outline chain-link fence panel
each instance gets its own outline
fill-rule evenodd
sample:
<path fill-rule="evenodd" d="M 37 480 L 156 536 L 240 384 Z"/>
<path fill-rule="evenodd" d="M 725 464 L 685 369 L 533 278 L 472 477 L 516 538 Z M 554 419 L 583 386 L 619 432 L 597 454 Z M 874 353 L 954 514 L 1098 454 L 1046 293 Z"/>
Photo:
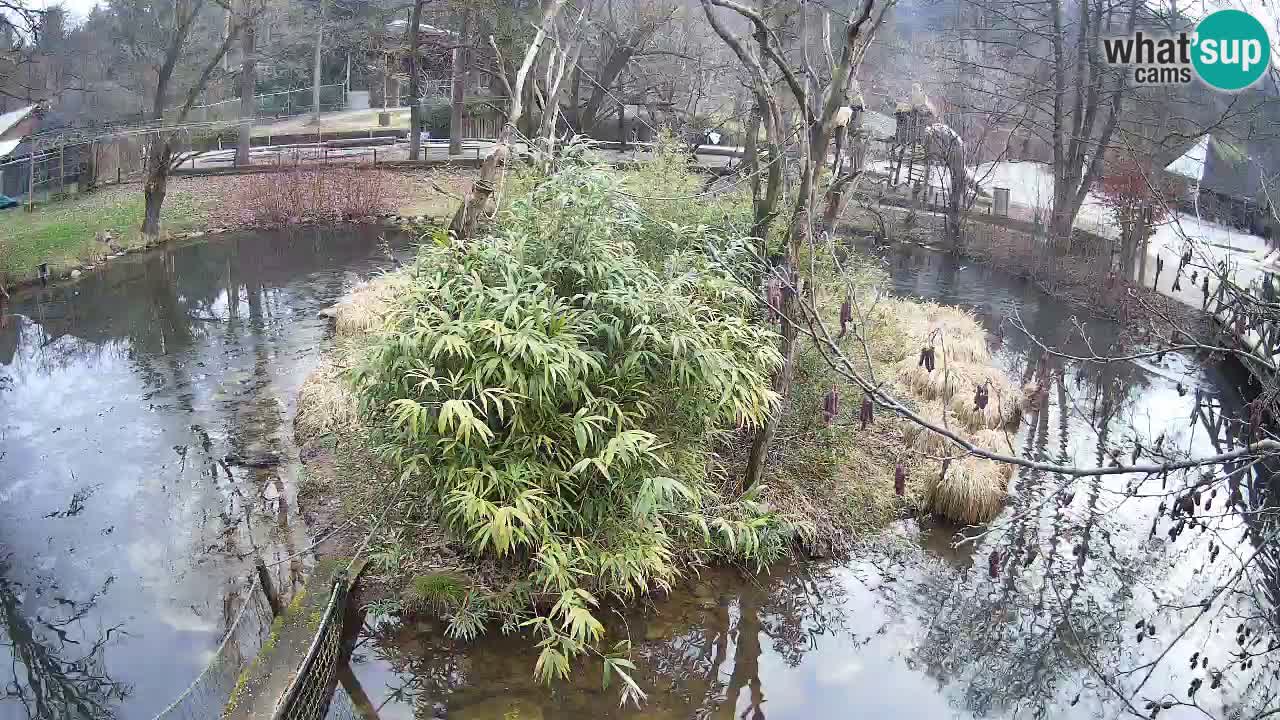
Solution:
<path fill-rule="evenodd" d="M 312 643 L 289 686 L 280 699 L 273 714 L 273 720 L 324 720 L 328 712 L 337 682 L 337 675 L 343 652 L 342 643 L 347 590 L 346 578 L 337 578 L 334 583 L 332 594 Z"/>
<path fill-rule="evenodd" d="M 367 716 L 360 711 L 350 696 L 342 687 L 338 686 L 335 690 L 325 720 L 366 720 Z"/>
<path fill-rule="evenodd" d="M 204 670 L 176 700 L 156 716 L 154 720 L 209 720 L 221 716 L 241 674 L 245 671 L 257 656 L 270 633 L 273 617 L 269 602 L 255 577 L 242 596 L 243 600 L 231 627 Z"/>

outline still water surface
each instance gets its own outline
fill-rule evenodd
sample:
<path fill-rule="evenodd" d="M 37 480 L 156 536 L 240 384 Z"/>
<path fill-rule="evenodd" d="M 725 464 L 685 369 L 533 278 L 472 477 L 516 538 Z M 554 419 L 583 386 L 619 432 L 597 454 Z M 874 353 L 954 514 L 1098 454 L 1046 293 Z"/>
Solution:
<path fill-rule="evenodd" d="M 228 455 L 261 463 L 275 456 L 297 458 L 292 445 L 292 411 L 297 388 L 315 363 L 328 329 L 316 313 L 388 261 L 375 232 L 344 229 L 224 237 L 121 259 L 73 283 L 17 294 L 0 321 L 0 638 L 0 718 L 75 717 L 74 707 L 108 710 L 121 718 L 151 718 L 200 672 L 239 604 L 238 590 L 255 554 L 275 562 L 306 546 L 307 527 L 293 511 L 297 463 L 255 469 L 226 459 Z M 276 581 L 284 587 L 299 581 L 304 568 L 300 559 L 276 567 Z"/>

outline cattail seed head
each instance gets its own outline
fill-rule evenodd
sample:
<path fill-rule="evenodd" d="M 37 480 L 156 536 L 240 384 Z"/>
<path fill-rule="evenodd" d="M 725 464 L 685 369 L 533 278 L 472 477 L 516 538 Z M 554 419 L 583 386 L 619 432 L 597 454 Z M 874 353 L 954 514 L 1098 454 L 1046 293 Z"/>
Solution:
<path fill-rule="evenodd" d="M 836 385 L 834 383 L 830 389 L 824 396 L 822 410 L 822 417 L 823 425 L 829 425 L 839 413 L 839 393 Z"/>

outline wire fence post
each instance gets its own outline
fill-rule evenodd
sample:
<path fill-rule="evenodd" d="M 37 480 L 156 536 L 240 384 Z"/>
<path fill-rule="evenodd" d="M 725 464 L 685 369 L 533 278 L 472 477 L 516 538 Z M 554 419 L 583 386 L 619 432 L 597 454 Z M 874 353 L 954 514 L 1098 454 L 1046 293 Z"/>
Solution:
<path fill-rule="evenodd" d="M 281 616 L 282 610 L 281 602 L 270 577 L 268 569 L 265 563 L 261 558 L 257 558 L 255 563 L 260 586 L 269 604 L 273 617 Z"/>
<path fill-rule="evenodd" d="M 31 152 L 29 166 L 29 170 L 27 202 L 26 210 L 29 212 L 33 210 L 35 179 L 35 167 L 36 145 L 33 141 L 31 148 Z"/>

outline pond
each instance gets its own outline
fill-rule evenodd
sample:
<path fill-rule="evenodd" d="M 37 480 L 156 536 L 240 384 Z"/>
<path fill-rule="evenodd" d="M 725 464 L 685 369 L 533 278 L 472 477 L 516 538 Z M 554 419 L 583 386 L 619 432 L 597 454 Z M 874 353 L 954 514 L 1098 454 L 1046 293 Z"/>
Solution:
<path fill-rule="evenodd" d="M 105 708 L 121 718 L 151 718 L 201 671 L 238 605 L 244 575 L 257 554 L 276 566 L 276 582 L 284 587 L 302 581 L 303 558 L 280 562 L 307 545 L 307 525 L 293 510 L 298 467 L 292 441 L 292 409 L 298 387 L 317 360 L 329 327 L 316 314 L 374 270 L 391 264 L 375 230 L 342 229 L 227 236 L 119 259 L 76 282 L 15 294 L 0 324 L 0 634 L 0 718 L 75 717 L 72 707 Z"/>
<path fill-rule="evenodd" d="M 535 652 L 524 639 L 491 633 L 468 645 L 447 639 L 439 623 L 374 623 L 362 639 L 346 686 L 383 718 L 559 718 L 1110 717 L 1170 692 L 1185 699 L 1188 682 L 1204 677 L 1197 699 L 1215 717 L 1230 706 L 1266 702 L 1268 664 L 1247 671 L 1228 668 L 1238 625 L 1260 626 L 1257 613 L 1271 613 L 1275 574 L 1251 577 L 1256 593 L 1210 594 L 1254 545 L 1233 513 L 1171 543 L 1159 515 L 1161 480 L 1113 476 L 1075 480 L 1025 470 L 1014 480 L 1008 509 L 989 534 L 953 548 L 957 528 L 905 519 L 842 563 L 815 561 L 753 574 L 708 569 L 670 594 L 609 618 L 611 638 L 630 637 L 647 703 L 619 708 L 617 688 L 601 688 L 599 667 L 586 663 L 569 682 L 547 689 L 532 681 Z M 68 717 L 66 697 L 104 709 L 103 717 L 149 719 L 198 674 L 226 628 L 255 555 L 273 564 L 277 585 L 296 586 L 307 569 L 310 528 L 292 507 L 299 473 L 291 432 L 294 395 L 324 346 L 328 329 L 315 313 L 407 247 L 399 237 L 383 248 L 373 231 L 344 230 L 230 236 L 126 258 L 73 284 L 16 295 L 0 327 L 0 617 L 3 621 L 1 719 L 39 717 L 29 698 L 65 693 L 44 716 Z M 1061 363 L 1040 411 L 1029 416 L 1013 439 L 1020 451 L 1040 459 L 1094 466 L 1130 446 L 1135 433 L 1200 454 L 1227 447 L 1191 415 L 1196 406 L 1239 417 L 1242 378 L 1173 354 L 1136 365 Z M 907 246 L 881 252 L 893 292 L 971 307 L 991 330 L 1015 312 L 1042 339 L 1070 351 L 1071 309 L 1010 277 Z M 1017 379 L 1039 363 L 1038 347 L 1007 327 L 996 358 Z M 1089 338 L 1100 349 L 1118 338 L 1115 324 L 1088 319 Z M 1251 503 L 1264 479 L 1245 467 L 1242 491 Z M 1215 612 L 1180 636 L 1207 596 Z M 1210 542 L 1228 549 L 1215 565 L 1206 563 Z M 1160 717 L 1203 716 L 1191 707 L 1175 707 Z M 1221 686 L 1210 689 L 1213 673 L 1226 670 Z"/>

